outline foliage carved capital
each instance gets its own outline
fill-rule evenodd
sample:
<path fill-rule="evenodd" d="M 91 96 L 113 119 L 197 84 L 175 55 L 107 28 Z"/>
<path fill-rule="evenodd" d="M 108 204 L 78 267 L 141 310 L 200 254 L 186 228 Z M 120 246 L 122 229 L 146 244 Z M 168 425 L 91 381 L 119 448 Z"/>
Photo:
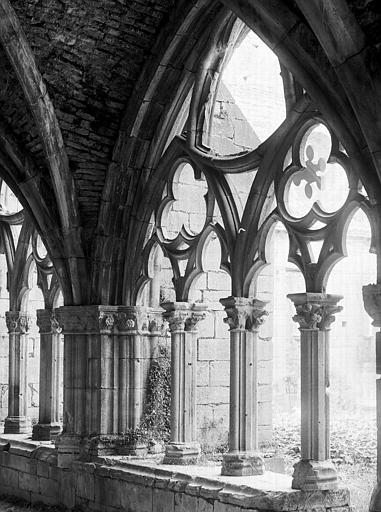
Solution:
<path fill-rule="evenodd" d="M 119 332 L 134 333 L 140 333 L 148 331 L 149 326 L 149 322 L 147 313 L 147 309 L 143 306 L 127 306 L 119 308 L 115 318 L 116 322 L 116 326 Z"/>
<path fill-rule="evenodd" d="M 29 331 L 30 325 L 30 318 L 27 313 L 23 312 L 8 311 L 5 313 L 7 329 L 9 333 L 21 334 L 25 334 Z"/>
<path fill-rule="evenodd" d="M 223 321 L 229 325 L 230 330 L 239 330 L 252 332 L 257 331 L 264 322 L 269 313 L 265 310 L 266 302 L 251 298 L 230 296 L 230 297 L 221 299 L 220 302 L 224 306 L 227 317 Z"/>
<path fill-rule="evenodd" d="M 367 313 L 373 320 L 372 325 L 376 327 L 381 327 L 381 284 L 370 284 L 362 287 L 364 307 Z"/>
<path fill-rule="evenodd" d="M 294 321 L 299 324 L 300 330 L 329 330 L 331 325 L 335 320 L 335 314 L 343 310 L 342 306 L 338 306 L 337 304 L 342 298 L 342 296 L 336 295 L 328 295 L 324 293 L 303 293 L 299 294 L 291 294 L 287 296 L 294 302 L 296 313 L 293 317 Z"/>
<path fill-rule="evenodd" d="M 166 302 L 162 304 L 164 311 L 163 317 L 168 321 L 170 331 L 172 332 L 196 331 L 198 323 L 204 319 L 206 315 L 207 306 L 205 304 L 199 303 L 190 304 L 186 302 Z"/>

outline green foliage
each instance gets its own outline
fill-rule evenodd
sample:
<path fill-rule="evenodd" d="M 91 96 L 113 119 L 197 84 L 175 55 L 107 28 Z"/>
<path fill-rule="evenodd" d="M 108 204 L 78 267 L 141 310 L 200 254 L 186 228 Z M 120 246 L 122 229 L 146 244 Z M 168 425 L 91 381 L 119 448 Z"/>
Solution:
<path fill-rule="evenodd" d="M 158 347 L 158 357 L 152 361 L 148 376 L 147 389 L 144 412 L 141 427 L 147 434 L 147 440 L 152 439 L 157 442 L 168 442 L 170 438 L 170 407 L 171 393 L 170 389 L 171 383 L 171 375 L 170 352 L 166 345 L 160 344 Z"/>

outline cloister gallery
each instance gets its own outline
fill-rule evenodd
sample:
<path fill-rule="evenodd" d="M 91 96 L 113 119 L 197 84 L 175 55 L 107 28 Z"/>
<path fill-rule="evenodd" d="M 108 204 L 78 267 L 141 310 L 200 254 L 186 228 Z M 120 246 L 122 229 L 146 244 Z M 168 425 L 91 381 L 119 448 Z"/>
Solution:
<path fill-rule="evenodd" d="M 330 408 L 378 420 L 378 482 L 368 500 L 371 512 L 381 512 L 381 358 L 379 330 L 381 326 L 380 215 L 381 181 L 381 9 L 377 0 L 96 0 L 0 0 L 0 421 L 0 494 L 77 510 L 141 512 L 351 511 L 350 496 L 330 458 Z M 281 473 L 264 449 L 272 441 L 274 417 L 296 414 L 300 425 L 300 456 L 291 475 Z M 200 464 L 201 446 L 220 447 L 225 443 L 221 466 Z"/>

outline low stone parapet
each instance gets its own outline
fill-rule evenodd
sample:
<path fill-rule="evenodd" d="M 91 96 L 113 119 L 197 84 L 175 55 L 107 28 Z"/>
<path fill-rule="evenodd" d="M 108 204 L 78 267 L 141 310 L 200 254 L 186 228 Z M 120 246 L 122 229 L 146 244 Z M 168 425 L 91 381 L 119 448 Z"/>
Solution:
<path fill-rule="evenodd" d="M 12 437 L 0 439 L 0 484 L 1 494 L 19 497 L 33 503 L 40 502 L 51 505 L 63 505 L 69 510 L 73 509 L 98 512 L 284 512 L 349 512 L 349 491 L 345 489 L 305 492 L 291 489 L 291 477 L 270 472 L 258 476 L 242 477 L 232 477 L 220 476 L 220 466 L 167 467 L 156 463 L 154 459 L 141 461 L 122 457 L 99 457 L 96 462 L 75 461 L 69 469 L 57 468 L 56 451 L 52 445 L 33 442 Z"/>

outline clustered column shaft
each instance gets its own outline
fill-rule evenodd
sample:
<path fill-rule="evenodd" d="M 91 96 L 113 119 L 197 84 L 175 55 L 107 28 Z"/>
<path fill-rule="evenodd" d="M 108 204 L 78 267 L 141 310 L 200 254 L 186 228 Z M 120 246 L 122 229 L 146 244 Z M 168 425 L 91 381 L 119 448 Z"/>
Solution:
<path fill-rule="evenodd" d="M 139 426 L 141 420 L 143 396 L 142 367 L 150 356 L 148 335 L 150 322 L 147 308 L 137 306 L 133 307 L 121 306 L 81 306 L 59 308 L 58 312 L 65 334 L 64 389 L 64 418 L 63 433 L 57 440 L 59 463 L 61 467 L 66 466 L 83 451 L 90 455 L 103 455 L 128 452 L 129 448 L 126 444 L 126 432 Z"/>
<path fill-rule="evenodd" d="M 9 384 L 8 389 L 8 415 L 5 420 L 4 433 L 16 434 L 29 433 L 31 429 L 31 422 L 27 415 L 27 385 L 28 333 L 30 320 L 26 312 L 20 312 L 8 311 L 6 314 L 6 321 L 9 334 L 9 375 L 8 380 Z"/>
<path fill-rule="evenodd" d="M 196 440 L 196 395 L 197 351 L 196 327 L 198 322 L 205 317 L 206 306 L 202 304 L 195 304 L 191 306 L 185 302 L 162 303 L 162 306 L 165 310 L 164 317 L 168 320 L 171 334 L 171 440 L 166 449 L 164 463 L 173 464 L 188 464 L 196 462 L 200 452 L 200 447 Z"/>
<path fill-rule="evenodd" d="M 47 310 L 41 309 L 37 311 L 37 324 L 39 328 L 40 336 L 40 374 L 39 397 L 39 419 L 38 424 L 34 425 L 32 438 L 36 440 L 50 440 L 56 436 L 61 430 L 60 419 L 60 390 L 62 355 L 62 347 L 61 336 L 62 330 L 56 318 L 53 310 Z"/>
<path fill-rule="evenodd" d="M 301 336 L 300 352 L 301 356 L 301 461 L 294 466 L 294 470 L 292 486 L 294 489 L 309 490 L 325 490 L 337 488 L 337 476 L 335 468 L 330 460 L 329 397 L 328 393 L 329 383 L 329 331 L 330 325 L 334 320 L 334 313 L 341 311 L 342 307 L 336 305 L 343 297 L 336 295 L 329 295 L 322 293 L 302 293 L 288 295 L 295 305 L 297 314 L 292 319 L 298 323 Z"/>
<path fill-rule="evenodd" d="M 230 387 L 229 452 L 223 457 L 222 475 L 245 476 L 261 474 L 265 471 L 263 461 L 258 452 L 258 402 L 257 398 L 258 382 L 257 368 L 258 364 L 257 353 L 257 338 L 258 328 L 262 324 L 267 313 L 264 309 L 265 303 L 257 299 L 238 297 L 229 297 L 220 301 L 225 308 L 227 316 L 225 320 L 230 325 Z"/>

